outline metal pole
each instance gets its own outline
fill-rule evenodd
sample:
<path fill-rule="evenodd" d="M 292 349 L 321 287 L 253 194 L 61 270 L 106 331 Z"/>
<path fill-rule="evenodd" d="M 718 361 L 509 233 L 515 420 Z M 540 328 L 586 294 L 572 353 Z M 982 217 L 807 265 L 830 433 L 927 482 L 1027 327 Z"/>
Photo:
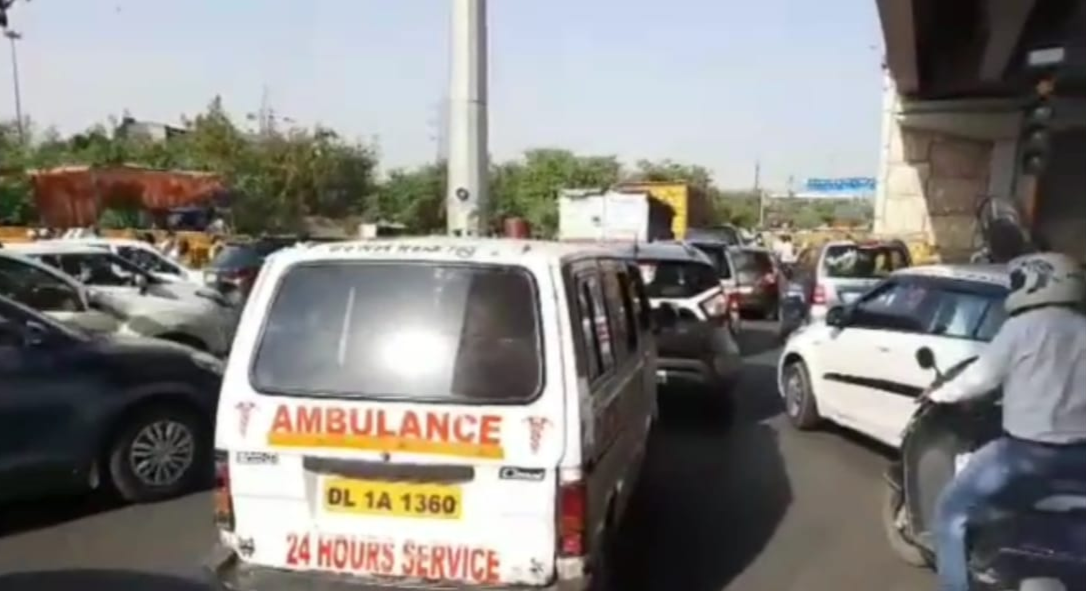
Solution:
<path fill-rule="evenodd" d="M 10 40 L 13 78 L 14 97 L 17 122 L 17 128 L 21 145 L 26 143 L 23 115 L 22 112 L 20 82 L 17 53 L 17 46 L 16 42 L 22 38 L 21 34 L 12 30 L 5 30 L 4 35 Z"/>
<path fill-rule="evenodd" d="M 482 234 L 487 226 L 484 218 L 487 205 L 488 153 L 486 0 L 452 0 L 451 50 L 452 54 L 450 80 L 448 125 L 448 183 L 446 199 L 447 213 L 447 226 L 450 234 L 472 236 Z"/>

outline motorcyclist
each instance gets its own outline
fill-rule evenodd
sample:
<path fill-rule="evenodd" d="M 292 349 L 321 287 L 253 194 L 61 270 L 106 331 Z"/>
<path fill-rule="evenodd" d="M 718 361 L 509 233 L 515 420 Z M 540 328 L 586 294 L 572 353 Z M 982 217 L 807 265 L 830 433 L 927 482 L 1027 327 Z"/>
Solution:
<path fill-rule="evenodd" d="M 1051 252 L 1019 256 L 1008 263 L 1012 283 L 1005 304 L 1009 317 L 979 358 L 958 376 L 924 394 L 931 402 L 956 403 L 979 397 L 1003 385 L 1003 436 L 979 448 L 939 497 L 934 527 L 938 576 L 941 591 L 968 591 L 970 586 L 966 542 L 968 520 L 990 508 L 1026 508 L 1036 501 L 1055 480 L 1086 478 L 1086 317 L 1080 307 L 1086 299 L 1086 274 L 1072 258 Z"/>

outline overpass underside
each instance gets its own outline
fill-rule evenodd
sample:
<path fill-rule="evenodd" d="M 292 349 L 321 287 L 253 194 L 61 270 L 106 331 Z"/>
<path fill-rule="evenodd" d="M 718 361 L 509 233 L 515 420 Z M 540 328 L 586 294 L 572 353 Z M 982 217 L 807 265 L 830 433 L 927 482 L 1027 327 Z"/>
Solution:
<path fill-rule="evenodd" d="M 879 181 L 875 211 L 875 229 L 878 233 L 923 237 L 936 243 L 944 260 L 962 260 L 982 245 L 977 230 L 978 211 L 987 206 L 1015 216 L 1057 248 L 1086 259 L 1086 0 L 877 0 L 886 44 L 887 74 L 885 84 Z M 1055 130 L 1051 164 L 1037 180 L 1036 207 L 1030 207 L 1033 182 L 1019 173 L 1019 138 L 1023 107 L 1032 95 L 1039 71 L 1027 65 L 1031 50 L 1062 47 L 1065 55 L 1058 71 Z"/>

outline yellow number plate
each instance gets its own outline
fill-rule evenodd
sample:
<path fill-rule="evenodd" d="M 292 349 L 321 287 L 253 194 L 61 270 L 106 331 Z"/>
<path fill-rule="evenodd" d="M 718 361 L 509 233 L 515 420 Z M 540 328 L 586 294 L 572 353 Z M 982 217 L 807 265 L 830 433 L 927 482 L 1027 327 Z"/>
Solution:
<path fill-rule="evenodd" d="M 324 482 L 322 502 L 325 511 L 335 513 L 359 514 L 434 519 L 459 519 L 461 515 L 461 490 L 458 486 L 412 483 L 401 483 L 338 479 L 329 479 Z"/>

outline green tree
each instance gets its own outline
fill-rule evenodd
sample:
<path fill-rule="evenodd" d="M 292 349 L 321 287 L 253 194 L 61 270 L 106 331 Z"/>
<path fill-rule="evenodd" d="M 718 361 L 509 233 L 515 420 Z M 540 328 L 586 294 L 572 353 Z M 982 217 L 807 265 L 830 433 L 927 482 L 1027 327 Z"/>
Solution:
<path fill-rule="evenodd" d="M 520 217 L 529 221 L 537 234 L 549 236 L 556 232 L 558 217 L 557 199 L 559 191 L 564 188 L 608 188 L 620 179 L 621 165 L 615 156 L 579 156 L 568 150 L 554 149 L 536 149 L 527 151 L 522 160 L 507 162 L 492 167 L 491 176 L 489 217 L 495 225 L 507 217 Z"/>
<path fill-rule="evenodd" d="M 633 174 L 633 180 L 644 181 L 684 182 L 704 190 L 710 190 L 715 188 L 711 172 L 704 166 L 684 164 L 667 159 L 656 162 L 645 160 L 637 161 L 636 169 Z"/>
<path fill-rule="evenodd" d="M 374 220 L 401 222 L 414 232 L 431 233 L 443 230 L 445 223 L 445 203 L 447 176 L 445 163 L 425 165 L 411 169 L 398 169 L 390 171 L 387 178 L 380 186 L 370 209 L 366 211 L 367 217 Z"/>

